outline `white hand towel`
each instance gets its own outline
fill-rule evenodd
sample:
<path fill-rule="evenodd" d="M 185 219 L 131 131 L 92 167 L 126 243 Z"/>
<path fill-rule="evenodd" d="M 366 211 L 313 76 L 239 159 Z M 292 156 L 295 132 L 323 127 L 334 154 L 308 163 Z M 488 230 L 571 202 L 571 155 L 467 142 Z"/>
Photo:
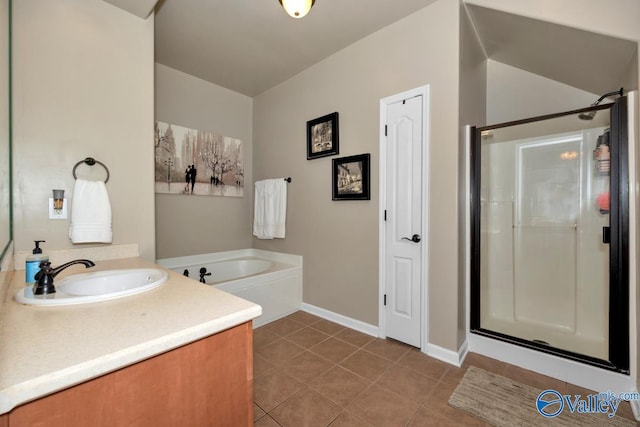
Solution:
<path fill-rule="evenodd" d="M 101 181 L 89 181 L 78 178 L 75 182 L 71 207 L 71 218 L 69 232 L 69 237 L 73 243 L 112 243 L 112 215 L 109 197 L 105 183 Z"/>
<path fill-rule="evenodd" d="M 285 233 L 286 212 L 287 204 L 287 183 L 284 178 L 256 181 L 255 186 L 254 219 L 253 234 L 258 238 L 262 239 L 285 238 Z"/>

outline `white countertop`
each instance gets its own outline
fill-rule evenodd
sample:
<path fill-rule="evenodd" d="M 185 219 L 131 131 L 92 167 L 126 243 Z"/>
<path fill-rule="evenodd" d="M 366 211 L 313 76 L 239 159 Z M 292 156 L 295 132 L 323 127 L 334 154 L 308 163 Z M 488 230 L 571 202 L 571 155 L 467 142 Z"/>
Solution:
<path fill-rule="evenodd" d="M 0 310 L 0 415 L 10 411 L 16 406 L 102 375 L 243 323 L 260 316 L 262 307 L 212 287 L 206 286 L 168 270 L 170 279 L 159 287 L 143 293 L 114 300 L 70 306 L 40 307 L 23 305 L 13 301 L 13 295 L 24 286 L 24 271 L 15 271 Z M 117 260 L 97 262 L 89 271 L 121 268 L 160 267 L 139 258 L 129 258 Z M 56 281 L 67 275 L 85 272 L 84 266 L 78 265 L 67 269 L 57 276 Z"/>

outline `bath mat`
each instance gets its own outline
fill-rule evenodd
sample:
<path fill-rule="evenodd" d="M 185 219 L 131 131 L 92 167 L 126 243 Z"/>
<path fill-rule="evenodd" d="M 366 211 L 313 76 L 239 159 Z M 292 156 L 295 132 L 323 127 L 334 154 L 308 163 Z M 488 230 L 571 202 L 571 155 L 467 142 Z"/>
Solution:
<path fill-rule="evenodd" d="M 571 412 L 567 403 L 557 417 L 547 418 L 541 415 L 536 408 L 536 401 L 542 390 L 519 383 L 499 375 L 470 366 L 450 398 L 449 404 L 497 427 L 532 426 L 636 426 L 636 422 L 617 416 L 610 418 L 601 413 L 585 413 Z M 560 408 L 560 404 L 554 404 L 553 409 Z"/>

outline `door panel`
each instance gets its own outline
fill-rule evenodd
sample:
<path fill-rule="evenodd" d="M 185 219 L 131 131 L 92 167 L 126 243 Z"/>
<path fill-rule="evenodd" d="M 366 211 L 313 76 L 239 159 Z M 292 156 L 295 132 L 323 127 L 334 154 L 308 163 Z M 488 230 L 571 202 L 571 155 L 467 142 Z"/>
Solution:
<path fill-rule="evenodd" d="M 403 316 L 410 319 L 412 314 L 412 307 L 411 302 L 412 298 L 411 291 L 411 287 L 405 286 L 395 286 L 394 289 L 395 293 L 389 301 L 394 305 L 390 307 L 395 316 Z M 392 274 L 394 278 L 394 283 L 411 283 L 412 277 L 413 261 L 409 258 L 405 258 L 395 257 L 393 260 L 393 270 Z"/>
<path fill-rule="evenodd" d="M 386 284 L 387 288 L 386 323 L 386 335 L 414 346 L 420 346 L 421 324 L 420 300 L 421 294 L 421 267 L 422 245 L 410 239 L 416 234 L 422 238 L 422 138 L 422 96 L 412 98 L 391 104 L 387 108 L 387 133 L 386 148 L 387 172 L 386 193 L 387 197 L 386 248 Z"/>

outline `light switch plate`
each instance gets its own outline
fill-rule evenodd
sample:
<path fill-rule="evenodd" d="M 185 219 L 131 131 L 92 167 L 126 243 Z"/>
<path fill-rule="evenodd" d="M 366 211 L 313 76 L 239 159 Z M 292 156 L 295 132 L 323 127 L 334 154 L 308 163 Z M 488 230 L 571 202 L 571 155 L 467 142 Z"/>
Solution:
<path fill-rule="evenodd" d="M 49 219 L 58 220 L 66 219 L 68 218 L 67 209 L 68 203 L 66 198 L 63 199 L 63 207 L 60 211 L 56 211 L 54 208 L 53 198 L 49 198 Z"/>

